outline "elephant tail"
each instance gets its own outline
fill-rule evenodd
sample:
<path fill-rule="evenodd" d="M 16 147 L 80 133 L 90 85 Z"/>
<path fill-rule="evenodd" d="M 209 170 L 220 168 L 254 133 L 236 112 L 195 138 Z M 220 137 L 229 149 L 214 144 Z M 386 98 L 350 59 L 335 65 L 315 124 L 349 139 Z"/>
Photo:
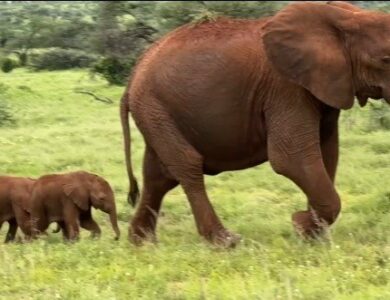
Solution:
<path fill-rule="evenodd" d="M 129 182 L 129 189 L 128 196 L 127 200 L 130 205 L 135 206 L 139 197 L 139 193 L 138 184 L 133 172 L 131 161 L 131 137 L 129 121 L 129 104 L 128 91 L 126 90 L 125 94 L 121 97 L 120 111 L 121 121 L 123 133 L 124 144 L 125 158 L 128 176 Z"/>
<path fill-rule="evenodd" d="M 111 224 L 114 231 L 116 235 L 115 236 L 115 240 L 119 240 L 120 234 L 120 232 L 117 221 L 117 214 L 115 206 L 114 208 L 110 213 L 109 215 Z"/>

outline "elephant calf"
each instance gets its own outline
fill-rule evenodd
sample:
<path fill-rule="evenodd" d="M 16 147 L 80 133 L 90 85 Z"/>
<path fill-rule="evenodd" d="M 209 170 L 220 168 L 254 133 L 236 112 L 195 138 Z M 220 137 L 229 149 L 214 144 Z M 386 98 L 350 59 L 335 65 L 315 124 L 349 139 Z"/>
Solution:
<path fill-rule="evenodd" d="M 91 206 L 101 210 L 109 214 L 111 223 L 116 235 L 115 239 L 119 239 L 120 233 L 117 222 L 117 217 L 116 208 L 113 190 L 107 181 L 97 175 L 82 171 L 78 171 L 65 174 L 51 174 L 40 177 L 35 184 L 33 189 L 31 201 L 31 211 L 32 233 L 33 237 L 40 233 L 44 232 L 52 222 L 57 222 L 62 230 L 64 238 L 70 240 L 78 239 L 79 233 L 79 225 L 84 228 L 92 232 L 92 236 L 99 236 L 101 231 L 98 225 L 92 217 L 91 210 Z"/>
<path fill-rule="evenodd" d="M 6 235 L 5 241 L 6 243 L 14 240 L 18 227 L 18 225 L 26 236 L 30 236 L 31 234 L 29 207 L 29 203 L 32 190 L 35 180 L 31 178 L 6 176 L 0 176 L 0 229 L 4 222 L 9 222 L 9 229 Z"/>

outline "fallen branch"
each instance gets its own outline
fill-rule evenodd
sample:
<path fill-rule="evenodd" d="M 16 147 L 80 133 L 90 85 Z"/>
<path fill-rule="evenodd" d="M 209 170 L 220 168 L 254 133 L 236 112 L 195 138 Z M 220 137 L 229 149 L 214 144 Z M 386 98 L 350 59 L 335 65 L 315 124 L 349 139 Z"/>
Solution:
<path fill-rule="evenodd" d="M 95 94 L 92 92 L 88 91 L 76 90 L 75 93 L 84 94 L 86 94 L 92 96 L 95 100 L 108 104 L 113 104 L 114 102 L 114 101 L 106 97 L 100 97 Z"/>

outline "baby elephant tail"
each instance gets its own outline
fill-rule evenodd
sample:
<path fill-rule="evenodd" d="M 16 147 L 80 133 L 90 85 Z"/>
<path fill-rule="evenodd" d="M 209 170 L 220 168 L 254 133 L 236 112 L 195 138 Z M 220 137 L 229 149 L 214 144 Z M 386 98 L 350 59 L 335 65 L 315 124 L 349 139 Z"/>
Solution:
<path fill-rule="evenodd" d="M 122 97 L 120 107 L 120 114 L 123 134 L 124 142 L 125 157 L 128 176 L 129 182 L 128 203 L 134 207 L 136 204 L 139 197 L 139 191 L 137 181 L 133 173 L 131 161 L 131 138 L 129 120 L 129 102 L 128 93 L 127 89 L 125 93 Z"/>

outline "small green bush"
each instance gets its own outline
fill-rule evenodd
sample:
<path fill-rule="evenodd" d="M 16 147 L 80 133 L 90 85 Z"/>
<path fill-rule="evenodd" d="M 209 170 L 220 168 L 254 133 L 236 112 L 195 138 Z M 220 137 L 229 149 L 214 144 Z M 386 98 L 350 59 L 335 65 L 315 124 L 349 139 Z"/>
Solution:
<path fill-rule="evenodd" d="M 371 102 L 369 103 L 370 107 L 369 130 L 370 131 L 380 130 L 381 129 L 390 130 L 390 107 L 388 104 L 381 101 L 382 102 L 376 103 Z"/>
<path fill-rule="evenodd" d="M 14 122 L 14 120 L 10 112 L 9 111 L 9 107 L 2 101 L 0 101 L 0 127 L 7 125 L 13 124 Z"/>
<path fill-rule="evenodd" d="M 134 65 L 134 61 L 130 59 L 123 61 L 116 58 L 111 57 L 107 57 L 100 60 L 93 66 L 91 71 L 98 74 L 102 75 L 110 84 L 117 85 L 124 85 L 126 82 L 130 73 L 131 69 Z"/>
<path fill-rule="evenodd" d="M 6 91 L 8 90 L 8 86 L 7 86 L 4 84 L 0 83 L 0 127 L 7 125 L 9 125 L 14 123 L 14 120 L 9 110 L 9 108 L 4 99 L 6 95 Z"/>
<path fill-rule="evenodd" d="M 38 70 L 61 70 L 75 68 L 83 68 L 88 67 L 92 64 L 97 60 L 96 56 L 79 50 L 69 49 L 53 49 L 42 53 L 35 55 L 31 58 L 32 64 L 33 69 Z"/>
<path fill-rule="evenodd" d="M 0 95 L 4 95 L 9 89 L 9 86 L 5 84 L 0 82 Z"/>
<path fill-rule="evenodd" d="M 15 60 L 11 58 L 4 58 L 1 64 L 1 69 L 4 73 L 8 73 L 12 71 L 12 70 L 18 66 L 18 62 Z"/>

